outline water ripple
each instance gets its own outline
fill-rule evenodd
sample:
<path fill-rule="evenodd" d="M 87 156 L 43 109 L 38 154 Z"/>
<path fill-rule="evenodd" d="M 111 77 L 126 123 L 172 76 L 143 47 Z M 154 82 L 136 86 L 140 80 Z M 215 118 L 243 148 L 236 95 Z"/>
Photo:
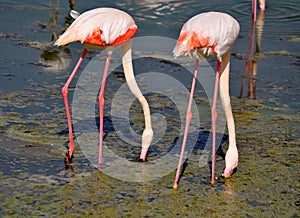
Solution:
<path fill-rule="evenodd" d="M 284 2 L 280 1 L 272 1 L 267 2 L 267 6 L 264 15 L 260 15 L 258 10 L 258 17 L 263 16 L 264 23 L 262 23 L 264 30 L 264 34 L 271 35 L 300 35 L 300 28 L 295 28 L 300 26 L 300 11 L 299 9 L 300 5 L 300 1 L 293 1 L 289 0 Z M 248 0 L 234 5 L 231 8 L 233 15 L 236 16 L 242 26 L 249 25 L 251 21 L 251 5 Z"/>
<path fill-rule="evenodd" d="M 300 20 L 300 11 L 299 9 L 300 5 L 298 1 L 273 1 L 268 4 L 267 3 L 266 12 L 267 19 L 283 22 L 287 21 L 290 22 L 299 22 Z M 231 8 L 234 14 L 245 16 L 248 18 L 251 17 L 251 5 L 248 0 L 234 5 Z"/>

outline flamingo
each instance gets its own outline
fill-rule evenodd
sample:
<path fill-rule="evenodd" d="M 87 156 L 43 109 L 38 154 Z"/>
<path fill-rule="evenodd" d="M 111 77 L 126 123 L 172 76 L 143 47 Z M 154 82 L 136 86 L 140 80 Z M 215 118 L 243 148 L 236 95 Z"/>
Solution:
<path fill-rule="evenodd" d="M 183 25 L 176 45 L 173 51 L 175 57 L 183 55 L 189 55 L 191 59 L 193 54 L 196 60 L 189 101 L 186 116 L 186 123 L 182 147 L 176 175 L 173 187 L 176 189 L 178 187 L 178 183 L 187 137 L 190 122 L 192 118 L 192 114 L 191 107 L 198 69 L 200 55 L 208 56 L 211 54 L 215 55 L 217 60 L 217 65 L 213 101 L 211 113 L 212 119 L 213 140 L 212 145 L 212 168 L 211 185 L 214 186 L 214 176 L 216 145 L 216 120 L 217 116 L 216 107 L 218 92 L 218 87 L 220 82 L 220 94 L 223 107 L 225 111 L 226 118 L 229 135 L 229 147 L 225 157 L 226 166 L 222 175 L 226 178 L 230 177 L 233 171 L 238 166 L 238 151 L 236 146 L 235 125 L 231 107 L 229 91 L 229 78 L 230 56 L 232 47 L 239 33 L 240 27 L 238 22 L 234 18 L 227 14 L 218 12 L 206 12 L 195 16 L 190 19 Z"/>
<path fill-rule="evenodd" d="M 71 166 L 74 150 L 74 143 L 72 129 L 72 124 L 68 102 L 68 88 L 83 60 L 89 50 L 93 49 L 106 50 L 107 54 L 106 62 L 103 75 L 100 92 L 98 97 L 100 114 L 100 126 L 99 153 L 98 164 L 101 165 L 102 161 L 103 129 L 104 103 L 104 92 L 111 56 L 113 51 L 118 48 L 122 48 L 122 62 L 126 81 L 131 91 L 142 105 L 145 121 L 145 128 L 142 135 L 142 147 L 139 159 L 145 162 L 148 149 L 153 139 L 153 132 L 151 124 L 151 118 L 149 106 L 147 101 L 140 90 L 135 80 L 132 62 L 131 50 L 132 38 L 135 34 L 138 28 L 133 19 L 128 13 L 114 8 L 97 8 L 84 12 L 82 15 L 75 11 L 71 11 L 71 16 L 76 19 L 58 39 L 54 44 L 58 46 L 62 46 L 72 42 L 78 41 L 85 46 L 81 56 L 78 61 L 65 85 L 63 86 L 62 91 L 66 112 L 68 122 L 69 140 L 70 145 L 65 158 L 66 167 Z"/>
<path fill-rule="evenodd" d="M 252 0 L 252 11 L 253 21 L 256 22 L 256 10 L 257 6 L 256 5 L 257 1 L 256 0 Z M 265 0 L 259 0 L 260 5 L 260 9 L 261 11 L 265 11 Z"/>

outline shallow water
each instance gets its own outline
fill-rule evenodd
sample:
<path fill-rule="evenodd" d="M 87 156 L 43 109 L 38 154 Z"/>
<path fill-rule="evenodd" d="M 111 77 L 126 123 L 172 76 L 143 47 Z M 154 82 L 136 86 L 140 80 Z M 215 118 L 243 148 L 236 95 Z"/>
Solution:
<path fill-rule="evenodd" d="M 135 217 L 154 217 L 158 216 L 175 217 L 193 216 L 232 217 L 299 217 L 299 102 L 300 80 L 299 76 L 300 4 L 296 1 L 267 1 L 267 8 L 264 15 L 259 13 L 253 51 L 248 52 L 251 28 L 251 1 L 217 1 L 211 2 L 189 1 L 110 1 L 94 2 L 78 1 L 73 6 L 68 2 L 43 2 L 32 0 L 22 4 L 16 1 L 1 1 L 0 12 L 1 23 L 0 30 L 0 118 L 1 141 L 0 184 L 0 213 L 2 217 L 39 216 L 68 216 Z M 172 190 L 172 184 L 175 174 L 175 169 L 154 180 L 136 183 L 118 179 L 96 170 L 77 144 L 73 172 L 65 171 L 63 160 L 68 142 L 67 123 L 60 91 L 82 50 L 82 45 L 75 43 L 59 49 L 52 46 L 53 41 L 71 20 L 68 14 L 70 7 L 82 12 L 100 6 L 116 7 L 127 11 L 134 17 L 139 28 L 137 37 L 153 36 L 176 39 L 182 24 L 191 16 L 204 11 L 222 11 L 233 15 L 241 24 L 241 31 L 233 49 L 232 56 L 230 88 L 237 133 L 237 139 L 240 157 L 238 171 L 229 179 L 225 181 L 219 180 L 213 189 L 210 185 L 210 173 L 209 164 L 199 167 L 199 158 L 204 156 L 204 145 L 209 141 L 210 127 L 210 110 L 207 97 L 201 85 L 197 86 L 195 97 L 195 104 L 199 111 L 201 125 L 196 123 L 191 127 L 197 130 L 195 147 L 191 149 L 177 190 Z M 180 138 L 181 125 L 179 117 L 181 108 L 165 96 L 155 93 L 146 93 L 154 117 L 153 127 L 156 134 L 155 142 L 150 148 L 148 160 L 145 167 L 166 154 Z M 120 156 L 133 162 L 140 152 L 139 138 L 130 146 L 120 138 L 113 124 L 114 117 L 111 113 L 115 94 L 125 82 L 121 67 L 117 67 L 108 79 L 106 91 L 105 126 L 105 141 L 110 149 Z M 163 72 L 167 75 L 182 76 L 181 80 L 185 87 L 190 87 L 191 76 L 181 71 L 175 63 L 167 61 L 171 52 L 163 50 L 149 53 L 135 49 L 133 54 L 136 58 L 134 62 L 139 84 L 143 84 L 143 73 L 151 71 Z M 143 117 L 138 102 L 134 101 L 130 108 L 130 124 L 135 136 L 140 137 L 143 126 Z M 221 149 L 225 152 L 228 145 L 227 135 L 220 131 L 218 138 L 222 143 Z M 219 149 L 216 172 L 220 174 L 224 166 L 224 161 Z M 70 89 L 70 100 L 77 82 L 82 78 L 79 72 Z M 253 79 L 245 70 L 246 62 L 253 67 Z M 88 55 L 85 65 L 97 54 L 95 52 Z M 118 66 L 119 53 L 111 61 Z M 215 64 L 214 58 L 208 58 L 209 62 L 214 68 Z M 243 77 L 245 82 L 243 93 L 240 99 Z M 97 58 L 103 60 L 103 55 Z M 168 87 L 172 93 L 172 87 Z"/>

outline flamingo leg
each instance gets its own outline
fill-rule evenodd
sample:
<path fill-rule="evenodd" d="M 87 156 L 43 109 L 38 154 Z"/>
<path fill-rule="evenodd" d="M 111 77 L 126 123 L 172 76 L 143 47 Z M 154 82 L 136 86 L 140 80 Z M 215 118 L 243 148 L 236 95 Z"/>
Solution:
<path fill-rule="evenodd" d="M 196 81 L 198 70 L 199 61 L 200 60 L 196 59 L 195 69 L 194 70 L 194 74 L 192 82 L 191 90 L 189 100 L 188 106 L 186 114 L 186 120 L 184 136 L 182 145 L 180 157 L 177 169 L 176 176 L 174 182 L 173 188 L 176 189 L 178 188 L 178 184 L 181 168 L 182 163 L 184 155 L 188 133 L 189 127 L 192 117 L 192 103 L 194 92 Z"/>
<path fill-rule="evenodd" d="M 212 119 L 212 129 L 213 133 L 212 142 L 212 159 L 211 184 L 213 187 L 214 183 L 215 164 L 215 162 L 216 156 L 215 158 L 216 150 L 216 127 L 217 115 L 216 104 L 217 106 L 218 89 L 220 77 L 220 73 L 221 63 L 222 62 L 218 61 L 217 66 L 215 82 L 214 93 L 212 109 L 211 113 Z"/>
<path fill-rule="evenodd" d="M 254 94 L 253 81 L 253 64 L 254 60 L 253 59 L 249 61 L 250 66 L 249 67 L 249 90 L 248 97 L 250 98 L 254 98 Z M 251 27 L 250 35 L 251 45 L 250 55 L 247 57 L 249 57 L 253 58 L 255 55 L 254 51 L 255 39 L 255 34 L 256 26 L 254 22 L 252 22 Z"/>
<path fill-rule="evenodd" d="M 252 11 L 253 21 L 256 22 L 256 12 L 257 4 L 256 6 L 257 2 L 256 1 L 258 0 L 252 0 Z"/>
<path fill-rule="evenodd" d="M 100 125 L 99 130 L 100 128 L 99 139 L 99 151 L 98 162 L 99 168 L 102 163 L 102 158 L 103 140 L 103 128 L 104 120 L 103 122 L 104 114 L 104 104 L 105 102 L 104 97 L 104 93 L 106 82 L 107 75 L 108 73 L 111 56 L 111 55 L 110 51 L 107 55 L 106 62 L 104 70 L 100 91 L 98 98 L 99 103 L 100 119 Z"/>
<path fill-rule="evenodd" d="M 72 158 L 73 160 L 74 148 L 74 143 L 72 129 L 72 123 L 71 118 L 68 101 L 68 88 L 80 66 L 83 60 L 87 53 L 87 49 L 84 49 L 84 50 L 81 56 L 73 70 L 69 78 L 65 84 L 62 89 L 62 94 L 64 101 L 68 123 L 69 139 L 70 144 L 69 147 L 68 151 L 66 154 L 65 159 L 65 163 L 66 169 L 71 168 Z"/>

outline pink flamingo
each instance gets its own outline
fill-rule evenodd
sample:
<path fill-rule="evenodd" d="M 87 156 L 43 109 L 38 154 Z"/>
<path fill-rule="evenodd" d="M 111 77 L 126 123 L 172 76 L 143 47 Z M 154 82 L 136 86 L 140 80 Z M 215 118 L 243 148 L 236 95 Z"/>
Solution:
<path fill-rule="evenodd" d="M 208 56 L 213 53 L 217 59 L 216 79 L 215 82 L 213 103 L 212 108 L 212 127 L 213 133 L 212 156 L 212 171 L 211 184 L 214 185 L 214 176 L 216 145 L 216 120 L 217 116 L 216 107 L 218 92 L 218 86 L 220 81 L 220 94 L 226 117 L 229 134 L 229 147 L 225 159 L 226 167 L 222 175 L 226 178 L 230 177 L 233 171 L 238 166 L 238 151 L 236 146 L 235 125 L 231 107 L 229 91 L 229 76 L 230 56 L 231 48 L 239 33 L 239 23 L 232 17 L 226 14 L 218 12 L 208 12 L 206 13 L 198 14 L 187 21 L 182 27 L 179 38 L 173 52 L 175 57 L 183 55 L 195 56 L 196 61 L 190 96 L 186 116 L 186 122 L 182 148 L 176 175 L 173 188 L 177 188 L 187 137 L 189 125 L 192 118 L 192 113 L 191 109 L 193 96 L 196 80 L 200 55 Z"/>
<path fill-rule="evenodd" d="M 252 11 L 253 21 L 256 22 L 256 14 L 257 2 L 256 0 L 252 0 Z M 260 6 L 260 10 L 264 11 L 265 9 L 265 0 L 259 0 Z"/>
<path fill-rule="evenodd" d="M 87 53 L 91 49 L 107 50 L 107 56 L 100 92 L 98 97 L 100 114 L 100 125 L 99 160 L 98 159 L 99 167 L 102 162 L 103 127 L 104 105 L 104 92 L 111 56 L 113 51 L 118 48 L 122 48 L 122 62 L 127 83 L 132 93 L 134 94 L 141 104 L 144 112 L 145 122 L 145 128 L 142 137 L 142 148 L 140 156 L 140 160 L 145 161 L 148 149 L 153 139 L 153 132 L 151 124 L 151 119 L 149 105 L 139 88 L 134 77 L 131 52 L 131 40 L 138 29 L 132 17 L 125 12 L 112 8 L 99 8 L 90 10 L 80 15 L 77 11 L 71 11 L 72 17 L 77 18 L 70 26 L 59 38 L 55 43 L 55 45 L 62 46 L 72 42 L 78 41 L 84 44 L 85 48 L 80 58 L 66 83 L 62 89 L 62 93 L 66 110 L 68 125 L 70 145 L 65 158 L 66 167 L 71 166 L 74 150 L 74 143 L 72 129 L 72 124 L 68 102 L 68 88 L 78 69 Z"/>

